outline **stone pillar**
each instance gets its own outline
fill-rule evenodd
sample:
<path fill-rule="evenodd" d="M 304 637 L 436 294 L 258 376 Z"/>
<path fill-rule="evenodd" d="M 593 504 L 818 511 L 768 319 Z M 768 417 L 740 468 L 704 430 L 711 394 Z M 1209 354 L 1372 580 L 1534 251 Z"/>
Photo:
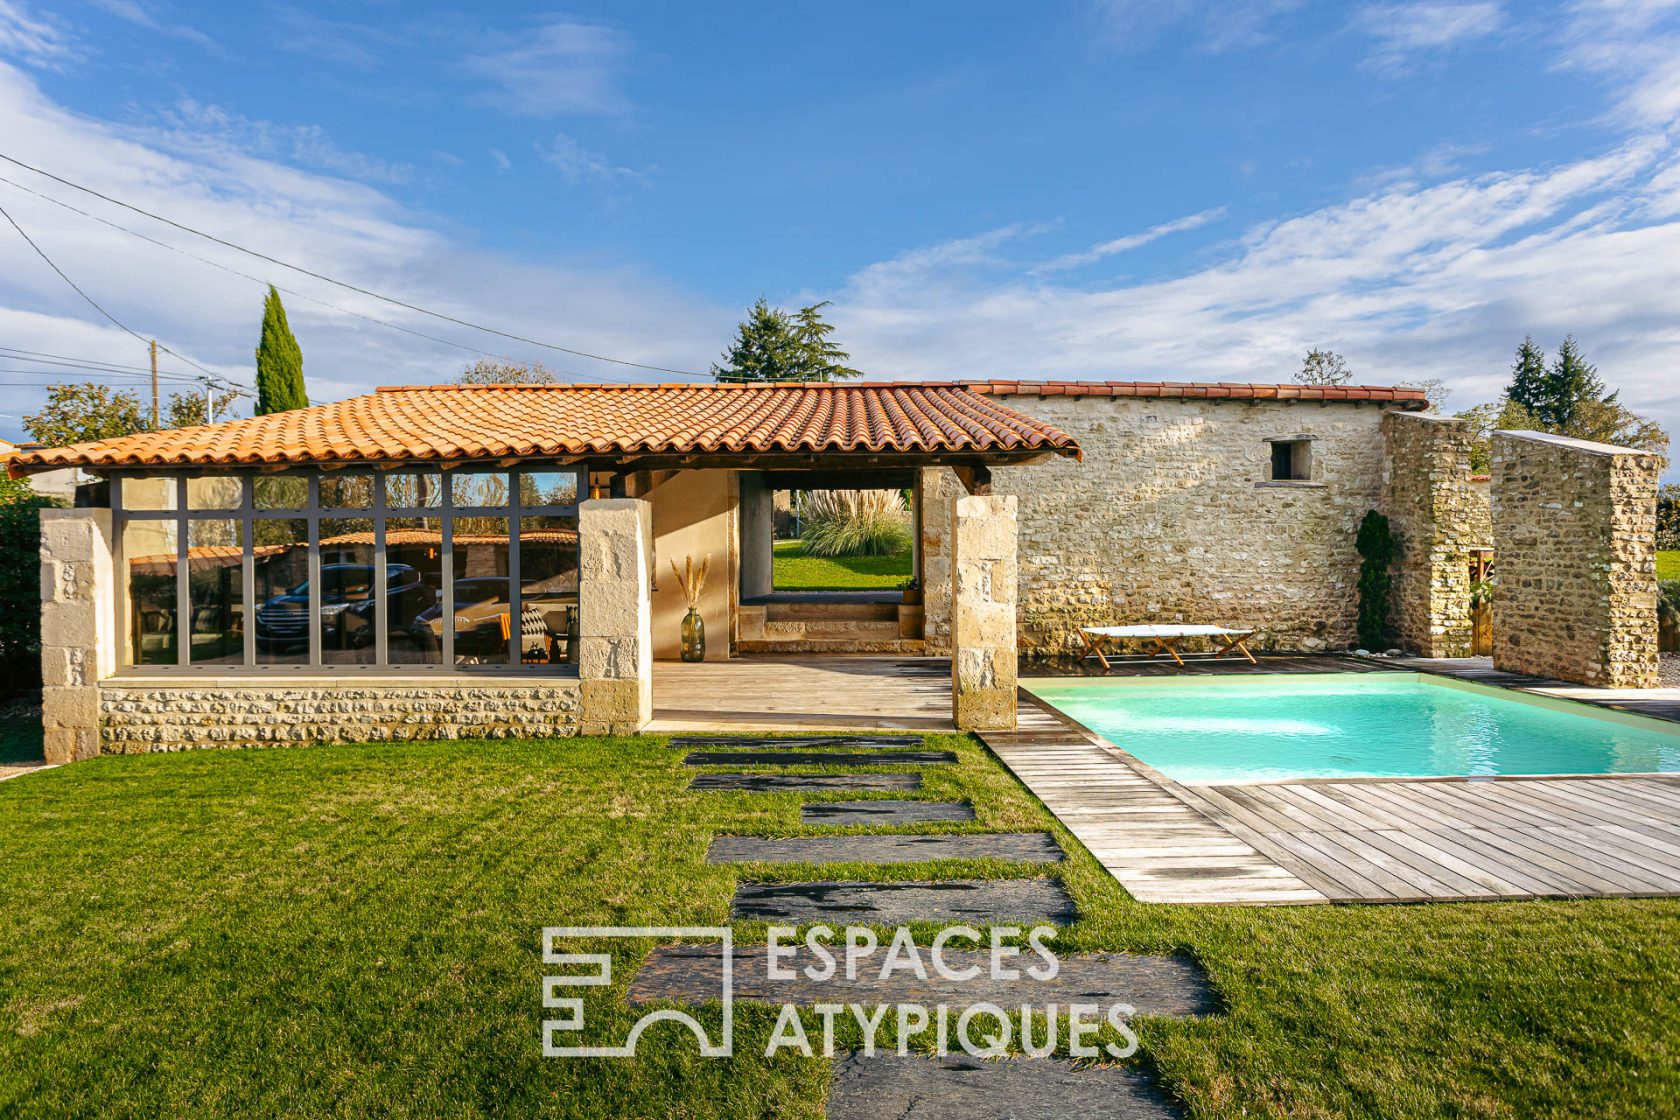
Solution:
<path fill-rule="evenodd" d="M 1383 508 L 1396 539 L 1391 615 L 1396 645 L 1423 657 L 1468 657 L 1472 643 L 1468 535 L 1471 531 L 1470 432 L 1465 421 L 1396 410 L 1384 413 L 1382 425 L 1385 446 Z"/>
<path fill-rule="evenodd" d="M 1657 457 L 1636 450 L 1533 432 L 1495 432 L 1492 438 L 1492 516 L 1494 540 L 1494 662 L 1498 669 L 1604 688 L 1654 688 L 1658 683 L 1657 582 L 1655 572 L 1655 516 L 1659 469 Z"/>
<path fill-rule="evenodd" d="M 641 499 L 591 499 L 579 505 L 580 648 L 579 667 L 581 686 L 579 729 L 582 734 L 636 734 L 652 717 L 652 649 L 650 589 L 651 504 Z"/>
<path fill-rule="evenodd" d="M 42 710 L 45 760 L 55 765 L 92 757 L 101 752 L 99 680 L 115 671 L 117 657 L 111 511 L 107 509 L 41 509 L 41 601 Z"/>
<path fill-rule="evenodd" d="M 920 550 L 921 587 L 924 613 L 923 632 L 925 652 L 929 655 L 948 655 L 951 650 L 951 605 L 952 593 L 949 531 L 951 527 L 950 504 L 965 491 L 950 467 L 922 468 L 920 475 L 922 508 Z"/>
<path fill-rule="evenodd" d="M 756 472 L 737 472 L 739 491 L 740 579 L 742 596 L 748 598 L 769 595 L 773 590 L 774 527 L 774 510 L 773 493 L 766 484 L 764 475 Z"/>
<path fill-rule="evenodd" d="M 1017 640 L 1016 635 L 1017 561 L 1017 500 L 1013 495 L 957 497 L 953 502 L 950 534 L 952 681 L 954 723 L 961 730 L 1013 729 L 1016 725 Z"/>

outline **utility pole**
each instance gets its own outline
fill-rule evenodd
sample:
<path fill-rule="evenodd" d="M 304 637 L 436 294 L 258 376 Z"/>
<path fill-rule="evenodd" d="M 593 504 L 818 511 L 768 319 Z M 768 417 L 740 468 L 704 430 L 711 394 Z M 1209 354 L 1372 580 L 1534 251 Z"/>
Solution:
<path fill-rule="evenodd" d="M 151 390 L 151 398 L 152 426 L 154 430 L 159 429 L 160 422 L 158 359 L 158 348 L 157 343 L 155 339 L 150 341 Z"/>
<path fill-rule="evenodd" d="M 207 373 L 203 378 L 205 397 L 205 409 L 206 423 L 215 423 L 214 409 L 213 387 L 211 378 Z"/>

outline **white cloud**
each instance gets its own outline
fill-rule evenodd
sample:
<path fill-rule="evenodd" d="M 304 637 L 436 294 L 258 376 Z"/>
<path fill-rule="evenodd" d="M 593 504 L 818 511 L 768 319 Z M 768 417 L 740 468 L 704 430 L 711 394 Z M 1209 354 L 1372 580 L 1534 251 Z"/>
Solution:
<path fill-rule="evenodd" d="M 558 133 L 550 144 L 538 146 L 538 153 L 543 160 L 556 168 L 567 182 L 574 186 L 587 184 L 602 187 L 611 187 L 623 185 L 647 185 L 648 176 L 640 170 L 615 164 L 602 155 L 584 148 L 572 137 L 564 133 Z"/>
<path fill-rule="evenodd" d="M 1195 229 L 1224 217 L 1227 210 L 1222 206 L 1192 214 L 1157 225 L 1141 232 L 1097 244 L 1086 250 L 1061 256 L 1036 267 L 1033 271 L 1039 273 L 1058 271 L 1079 267 L 1144 246 L 1171 234 Z"/>
<path fill-rule="evenodd" d="M 411 182 L 415 170 L 406 163 L 388 161 L 336 145 L 319 125 L 285 125 L 248 118 L 223 107 L 183 98 L 161 116 L 167 130 L 156 137 L 175 151 L 192 151 L 207 145 L 216 149 L 237 148 L 254 155 L 305 165 L 361 181 L 397 184 Z"/>
<path fill-rule="evenodd" d="M 0 55 L 10 56 L 29 65 L 46 68 L 56 68 L 79 57 L 69 33 L 47 18 L 34 15 L 18 0 L 0 0 Z"/>
<path fill-rule="evenodd" d="M 1215 53 L 1260 45 L 1274 38 L 1270 26 L 1277 17 L 1299 7 L 1301 0 L 1092 0 L 1105 41 L 1122 50 L 1144 49 L 1168 29 L 1183 28 L 1196 37 L 1202 49 Z"/>
<path fill-rule="evenodd" d="M 1440 0 L 1412 0 L 1412 2 L 1373 4 L 1360 9 L 1353 18 L 1352 27 L 1376 40 L 1376 48 L 1366 61 L 1368 67 L 1386 71 L 1404 70 L 1418 54 L 1447 50 L 1493 34 L 1503 26 L 1505 18 L 1502 4 L 1493 0 L 1474 0 L 1470 2 L 1444 2 Z"/>
<path fill-rule="evenodd" d="M 92 5 L 110 14 L 150 30 L 192 42 L 220 53 L 219 45 L 206 34 L 197 28 L 187 24 L 159 19 L 152 9 L 136 0 L 88 0 Z"/>
<path fill-rule="evenodd" d="M 472 321 L 575 348 L 678 369 L 703 369 L 736 317 L 632 265 L 606 269 L 558 260 L 538 264 L 476 249 L 449 238 L 383 192 L 365 184 L 299 169 L 243 144 L 239 132 L 207 133 L 185 152 L 174 128 L 120 126 L 74 114 L 49 100 L 23 72 L 0 63 L 0 130 L 10 154 L 125 201 L 325 273 Z M 249 384 L 263 287 L 141 241 L 1 184 L 2 203 L 67 273 L 125 324 L 200 363 Z M 448 381 L 473 354 L 386 329 L 287 294 L 288 313 L 302 345 L 311 397 L 330 401 L 382 384 Z M 6 346 L 139 365 L 145 349 L 89 309 L 5 227 L 0 240 L 0 336 Z M 225 250 L 6 165 L 0 174 L 180 248 L 336 305 L 502 356 L 544 360 L 550 367 L 617 380 L 636 379 L 636 371 L 578 359 L 438 322 Z M 0 436 L 19 435 L 16 416 L 35 410 L 42 394 L 12 389 L 0 425 Z"/>
<path fill-rule="evenodd" d="M 482 100 L 516 114 L 541 117 L 571 114 L 611 114 L 624 111 L 628 103 L 618 88 L 619 68 L 631 49 L 627 37 L 606 25 L 559 19 L 472 55 L 464 63 L 466 69 L 489 84 Z"/>
<path fill-rule="evenodd" d="M 1650 412 L 1680 435 L 1680 331 L 1675 330 L 1675 292 L 1680 291 L 1680 222 L 1659 212 L 1659 201 L 1674 206 L 1680 154 L 1665 141 L 1646 137 L 1592 158 L 1543 170 L 1505 172 L 1420 187 L 1409 184 L 1249 230 L 1222 261 L 1168 279 L 1087 289 L 1049 283 L 1024 268 L 1001 274 L 998 255 L 976 252 L 972 239 L 924 249 L 859 270 L 840 291 L 811 294 L 835 299 L 833 318 L 858 367 L 882 377 L 992 376 L 1288 381 L 1308 346 L 1328 344 L 1347 355 L 1361 380 L 1383 383 L 1440 376 L 1458 391 L 1453 408 L 1492 398 L 1503 385 L 1513 349 L 1527 332 L 1552 344 L 1572 330 L 1629 406 Z"/>
<path fill-rule="evenodd" d="M 1680 0 L 1584 0 L 1573 5 L 1561 33 L 1563 51 L 1559 66 L 1597 74 L 1618 91 L 1618 114 L 1636 125 L 1673 129 L 1680 116 L 1680 19 Z"/>

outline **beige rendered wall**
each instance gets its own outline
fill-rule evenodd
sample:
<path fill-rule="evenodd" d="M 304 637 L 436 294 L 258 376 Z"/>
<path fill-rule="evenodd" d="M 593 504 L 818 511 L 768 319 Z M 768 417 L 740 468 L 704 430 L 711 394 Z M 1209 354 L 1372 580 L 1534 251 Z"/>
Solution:
<path fill-rule="evenodd" d="M 720 470 L 680 471 L 646 494 L 652 506 L 655 568 L 652 601 L 653 652 L 656 659 L 675 660 L 680 654 L 680 626 L 688 607 L 670 562 L 682 568 L 686 556 L 692 555 L 697 563 L 709 554 L 712 563 L 699 608 L 707 633 L 707 660 L 728 659 L 731 651 L 731 638 L 739 581 L 739 562 L 736 541 L 738 494 L 735 472 Z"/>
<path fill-rule="evenodd" d="M 1084 463 L 1061 458 L 1031 466 L 993 469 L 995 491 L 1019 497 L 1019 642 L 1023 652 L 1058 653 L 1076 649 L 1075 629 L 1082 625 L 1184 622 L 1256 626 L 1261 648 L 1318 650 L 1348 647 L 1354 640 L 1358 559 L 1353 545 L 1358 522 L 1381 501 L 1383 486 L 1382 406 L 1347 402 L 1235 401 L 1021 395 L 1005 396 L 1002 402 L 1074 435 L 1085 451 Z M 1305 483 L 1269 482 L 1270 439 L 1311 437 L 1313 476 Z M 946 542 L 923 537 L 930 651 L 948 631 L 948 607 L 937 584 Z M 923 476 L 942 495 L 961 488 L 946 469 Z"/>

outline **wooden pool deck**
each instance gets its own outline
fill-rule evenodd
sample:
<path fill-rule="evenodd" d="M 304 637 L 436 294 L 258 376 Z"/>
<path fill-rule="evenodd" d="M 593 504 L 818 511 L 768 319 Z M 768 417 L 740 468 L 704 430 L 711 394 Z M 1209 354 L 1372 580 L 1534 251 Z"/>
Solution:
<path fill-rule="evenodd" d="M 862 655 L 764 655 L 696 663 L 656 662 L 653 681 L 654 719 L 649 732 L 852 730 L 952 731 L 950 661 L 942 658 Z"/>

